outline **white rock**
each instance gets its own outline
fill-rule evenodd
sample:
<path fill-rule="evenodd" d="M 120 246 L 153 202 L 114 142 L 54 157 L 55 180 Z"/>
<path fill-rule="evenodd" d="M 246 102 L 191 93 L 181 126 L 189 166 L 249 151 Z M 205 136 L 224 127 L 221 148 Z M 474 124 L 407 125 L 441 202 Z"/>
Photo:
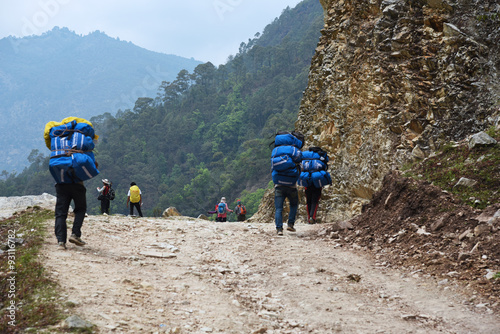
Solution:
<path fill-rule="evenodd" d="M 471 149 L 477 146 L 492 145 L 496 145 L 497 141 L 484 132 L 482 131 L 472 136 L 471 137 L 469 141 L 469 148 Z"/>
<path fill-rule="evenodd" d="M 443 32 L 446 37 L 453 37 L 463 35 L 459 28 L 452 24 L 446 22 L 444 23 L 443 24 Z"/>
<path fill-rule="evenodd" d="M 455 187 L 460 186 L 471 187 L 475 186 L 477 183 L 477 181 L 463 177 L 461 178 L 460 178 L 458 182 L 453 186 Z"/>
<path fill-rule="evenodd" d="M 42 195 L 22 196 L 0 197 L 0 218 L 5 218 L 10 217 L 13 213 L 18 211 L 23 210 L 29 207 L 38 206 L 45 209 L 54 210 L 56 201 L 56 197 L 47 193 L 43 193 Z"/>
<path fill-rule="evenodd" d="M 172 253 L 159 252 L 153 251 L 142 251 L 138 254 L 148 257 L 165 258 L 173 258 L 177 257 L 177 255 Z"/>
<path fill-rule="evenodd" d="M 492 279 L 496 276 L 497 272 L 489 269 L 487 269 L 487 275 L 486 273 L 485 278 L 489 280 Z"/>

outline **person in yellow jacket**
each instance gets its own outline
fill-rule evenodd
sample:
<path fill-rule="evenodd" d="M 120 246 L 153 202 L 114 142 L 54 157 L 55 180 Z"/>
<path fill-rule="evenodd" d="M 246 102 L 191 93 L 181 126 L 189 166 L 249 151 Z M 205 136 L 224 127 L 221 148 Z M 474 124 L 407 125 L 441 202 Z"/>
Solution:
<path fill-rule="evenodd" d="M 141 191 L 134 181 L 129 185 L 131 186 L 128 192 L 127 203 L 127 207 L 129 207 L 129 202 L 130 204 L 130 216 L 133 216 L 133 209 L 135 206 L 137 210 L 140 217 L 144 217 L 143 216 L 141 209 L 142 203 L 142 195 Z"/>

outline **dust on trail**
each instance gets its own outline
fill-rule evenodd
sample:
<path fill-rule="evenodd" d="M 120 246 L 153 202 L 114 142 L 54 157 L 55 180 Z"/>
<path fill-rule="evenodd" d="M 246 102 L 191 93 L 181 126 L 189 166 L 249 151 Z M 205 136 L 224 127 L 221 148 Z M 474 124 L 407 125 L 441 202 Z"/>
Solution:
<path fill-rule="evenodd" d="M 49 235 L 42 254 L 49 273 L 61 284 L 63 298 L 77 305 L 67 310 L 68 316 L 75 314 L 95 324 L 99 333 L 380 333 L 499 333 L 500 317 L 483 309 L 468 309 L 463 303 L 466 299 L 452 282 L 443 287 L 435 279 L 387 268 L 367 254 L 358 250 L 341 248 L 334 240 L 315 240 L 314 233 L 320 226 L 299 224 L 295 233 L 285 231 L 284 237 L 277 237 L 272 224 L 242 223 L 217 223 L 184 217 L 163 219 L 110 216 L 90 216 L 85 219 L 82 238 L 88 244 L 83 248 L 68 243 L 68 250 L 58 250 L 53 233 L 53 221 L 48 222 Z"/>

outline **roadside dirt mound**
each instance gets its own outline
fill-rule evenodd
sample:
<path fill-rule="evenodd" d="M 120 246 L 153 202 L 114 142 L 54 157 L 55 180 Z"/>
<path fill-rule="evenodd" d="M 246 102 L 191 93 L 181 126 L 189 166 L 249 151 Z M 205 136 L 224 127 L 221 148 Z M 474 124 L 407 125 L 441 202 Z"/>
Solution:
<path fill-rule="evenodd" d="M 500 237 L 500 205 L 496 204 L 481 211 L 462 204 L 458 199 L 437 187 L 430 184 L 401 176 L 398 172 L 393 171 L 384 178 L 383 186 L 370 203 L 364 206 L 361 214 L 347 222 L 337 223 L 328 226 L 318 233 L 331 238 L 338 238 L 343 243 L 361 246 L 371 251 L 377 259 L 385 261 L 386 265 L 420 273 L 429 274 L 439 280 L 444 285 L 451 281 L 460 283 L 471 296 L 470 303 L 479 307 L 487 307 L 498 311 L 500 298 L 500 279 L 494 277 L 500 270 L 500 248 L 498 244 Z M 351 229 L 340 230 L 347 225 Z"/>

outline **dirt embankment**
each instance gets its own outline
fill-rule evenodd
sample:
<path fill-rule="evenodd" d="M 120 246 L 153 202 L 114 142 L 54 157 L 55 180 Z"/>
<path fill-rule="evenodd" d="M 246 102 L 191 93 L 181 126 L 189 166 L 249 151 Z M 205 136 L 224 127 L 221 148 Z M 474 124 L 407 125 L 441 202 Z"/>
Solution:
<path fill-rule="evenodd" d="M 167 219 L 91 216 L 85 219 L 82 238 L 89 243 L 84 247 L 69 245 L 67 251 L 57 249 L 54 237 L 50 233 L 43 255 L 48 272 L 61 284 L 62 304 L 67 306 L 67 316 L 75 314 L 94 324 L 98 333 L 373 333 L 496 333 L 500 327 L 500 317 L 489 307 L 470 307 L 470 297 L 464 294 L 460 285 L 451 280 L 445 283 L 417 269 L 412 273 L 397 268 L 396 264 L 389 266 L 387 260 L 373 259 L 371 253 L 330 238 L 317 238 L 327 225 L 297 225 L 297 231 L 277 238 L 273 224 L 247 223 L 216 223 L 184 217 Z M 52 231 L 52 222 L 48 222 L 48 228 Z"/>
<path fill-rule="evenodd" d="M 500 271 L 500 204 L 495 204 L 483 210 L 476 210 L 462 203 L 453 196 L 437 187 L 425 182 L 403 177 L 395 171 L 385 177 L 382 188 L 368 205 L 363 208 L 363 213 L 348 222 L 350 230 L 338 231 L 339 224 L 326 225 L 319 234 L 331 238 L 338 238 L 339 243 L 363 248 L 388 267 L 395 268 L 431 276 L 443 285 L 457 284 L 463 292 L 470 296 L 464 304 L 480 308 L 486 308 L 498 313 L 500 309 L 500 279 L 494 279 Z"/>

